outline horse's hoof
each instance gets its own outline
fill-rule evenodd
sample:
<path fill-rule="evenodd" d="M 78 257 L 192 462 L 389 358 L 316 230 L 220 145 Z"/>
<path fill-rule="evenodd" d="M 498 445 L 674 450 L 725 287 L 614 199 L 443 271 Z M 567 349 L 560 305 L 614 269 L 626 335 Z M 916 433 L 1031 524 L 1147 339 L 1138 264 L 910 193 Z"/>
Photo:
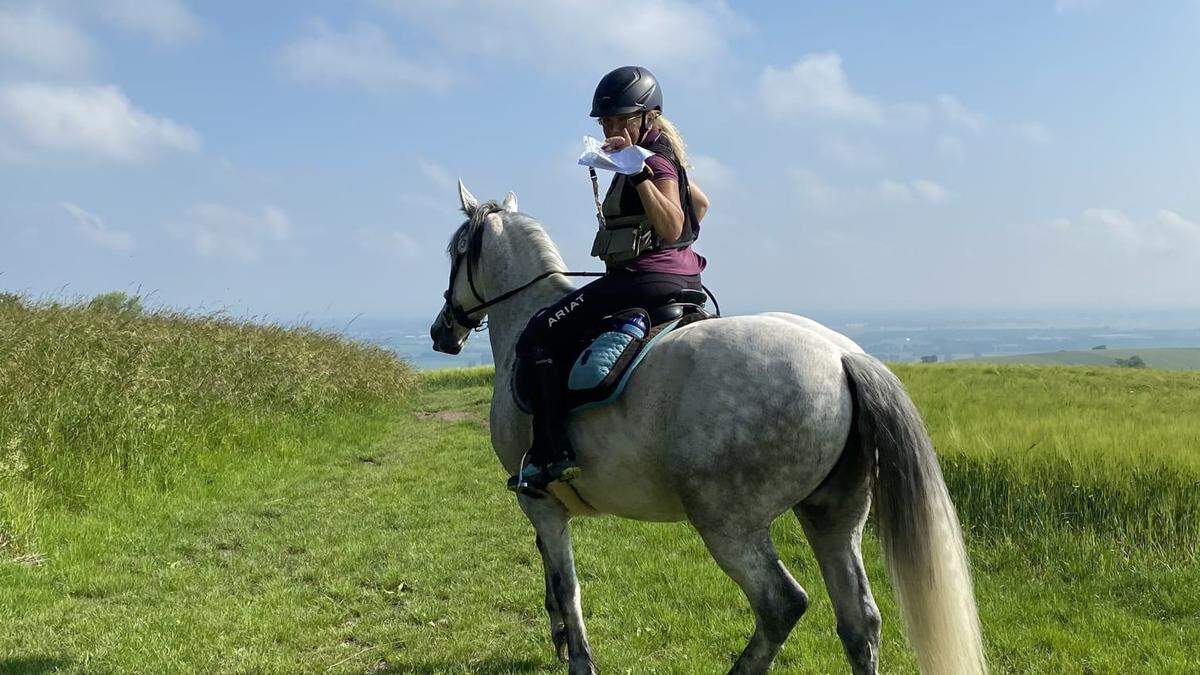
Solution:
<path fill-rule="evenodd" d="M 582 660 L 577 660 L 569 665 L 569 675 L 598 675 L 599 671 L 589 657 Z"/>
<path fill-rule="evenodd" d="M 565 626 L 553 631 L 552 635 L 552 639 L 557 657 L 559 661 L 565 663 L 569 661 L 569 653 L 567 637 L 567 631 Z"/>

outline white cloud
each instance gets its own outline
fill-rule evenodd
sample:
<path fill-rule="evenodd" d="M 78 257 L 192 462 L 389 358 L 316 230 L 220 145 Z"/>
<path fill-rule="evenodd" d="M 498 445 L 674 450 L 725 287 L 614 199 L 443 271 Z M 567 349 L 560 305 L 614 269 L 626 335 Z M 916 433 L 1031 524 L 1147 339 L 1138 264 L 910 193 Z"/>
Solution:
<path fill-rule="evenodd" d="M 106 0 L 96 8 L 105 19 L 131 32 L 146 34 L 160 44 L 173 45 L 197 39 L 203 32 L 203 24 L 180 0 Z"/>
<path fill-rule="evenodd" d="M 838 203 L 840 199 L 840 192 L 815 172 L 807 169 L 793 169 L 791 175 L 802 199 L 807 205 L 819 208 L 828 208 Z"/>
<path fill-rule="evenodd" d="M 172 232 L 191 241 L 199 254 L 206 257 L 226 258 L 244 262 L 255 262 L 262 259 L 265 245 L 291 239 L 294 227 L 285 213 L 277 207 L 265 206 L 258 215 L 219 204 L 206 203 L 197 205 L 191 208 L 182 222 L 167 226 Z"/>
<path fill-rule="evenodd" d="M 127 232 L 108 228 L 100 217 L 70 202 L 61 202 L 60 204 L 73 218 L 76 222 L 79 233 L 100 246 L 116 251 L 130 251 L 133 247 L 133 236 Z"/>
<path fill-rule="evenodd" d="M 689 155 L 689 161 L 692 165 L 688 170 L 689 181 L 693 179 L 703 189 L 721 191 L 731 186 L 734 181 L 734 171 L 728 166 L 713 156 L 707 155 Z"/>
<path fill-rule="evenodd" d="M 434 162 L 418 157 L 417 160 L 418 167 L 423 174 L 436 186 L 446 191 L 453 191 L 457 194 L 456 182 L 451 176 L 448 170 L 444 167 Z"/>
<path fill-rule="evenodd" d="M 75 74 L 86 71 L 93 57 L 94 48 L 91 40 L 72 23 L 64 18 L 49 11 L 42 5 L 30 5 L 22 7 L 9 5 L 0 5 L 0 58 L 42 71 L 57 74 Z"/>
<path fill-rule="evenodd" d="M 201 137 L 194 129 L 162 117 L 153 116 L 134 106 L 115 85 L 92 85 L 74 86 L 31 83 L 0 86 L 0 133 L 7 128 L 11 137 L 19 140 L 25 150 L 82 155 L 118 161 L 140 161 L 150 159 L 166 151 L 196 152 L 201 146 Z"/>
<path fill-rule="evenodd" d="M 875 101 L 854 91 L 843 68 L 840 56 L 832 51 L 805 55 L 790 68 L 782 70 L 768 66 L 759 77 L 758 88 L 760 99 L 767 112 L 776 118 L 806 117 L 871 124 L 880 124 L 883 120 L 882 110 Z"/>
<path fill-rule="evenodd" d="M 358 23 L 341 32 L 319 19 L 310 23 L 308 33 L 284 46 L 278 57 L 279 62 L 296 80 L 326 84 L 351 84 L 375 91 L 404 87 L 445 91 L 453 81 L 451 73 L 443 67 L 422 64 L 400 57 L 385 31 L 372 23 Z"/>
<path fill-rule="evenodd" d="M 880 195 L 886 199 L 897 201 L 911 202 L 913 198 L 912 189 L 906 184 L 901 183 L 891 179 L 883 179 L 878 184 L 878 191 Z"/>
<path fill-rule="evenodd" d="M 718 63 L 729 51 L 728 37 L 746 29 L 746 23 L 722 0 L 694 3 L 677 0 L 608 0 L 604 2 L 521 0 L 466 0 L 420 3 L 409 0 L 376 0 L 420 27 L 453 51 L 470 55 L 484 55 L 527 63 L 540 70 L 600 69 L 615 63 L 642 63 L 669 68 L 684 67 L 695 73 L 697 65 Z"/>
<path fill-rule="evenodd" d="M 836 136 L 829 136 L 821 139 L 820 144 L 821 154 L 832 161 L 844 167 L 852 169 L 879 169 L 883 164 L 883 160 L 879 153 L 871 144 L 864 141 L 852 141 Z"/>
<path fill-rule="evenodd" d="M 948 190 L 941 185 L 933 181 L 925 179 L 918 179 L 910 181 L 899 181 L 891 179 L 882 179 L 877 186 L 877 193 L 886 200 L 895 202 L 906 203 L 940 204 L 947 200 L 950 194 Z"/>
<path fill-rule="evenodd" d="M 940 184 L 929 179 L 900 180 L 885 178 L 872 185 L 836 185 L 809 169 L 793 168 L 789 173 L 802 202 L 809 207 L 822 210 L 837 210 L 843 213 L 874 208 L 889 204 L 924 205 L 936 205 L 946 202 L 951 196 L 950 191 Z"/>
<path fill-rule="evenodd" d="M 949 191 L 941 185 L 933 181 L 925 179 L 915 179 L 911 184 L 915 195 L 922 201 L 932 204 L 936 204 L 944 202 L 949 196 Z"/>
<path fill-rule="evenodd" d="M 1156 256 L 1189 255 L 1200 255 L 1200 224 L 1185 218 L 1176 212 L 1164 209 L 1157 212 L 1152 220 L 1140 222 L 1133 219 L 1120 210 L 1103 208 L 1092 208 L 1084 211 L 1078 225 L 1062 218 L 1051 225 L 1057 230 L 1066 233 L 1076 233 L 1089 236 L 1116 249 L 1135 254 L 1148 254 Z"/>
<path fill-rule="evenodd" d="M 935 100 L 942 115 L 951 126 L 958 127 L 976 133 L 981 132 L 987 122 L 984 116 L 972 110 L 956 97 L 949 94 L 941 94 Z"/>

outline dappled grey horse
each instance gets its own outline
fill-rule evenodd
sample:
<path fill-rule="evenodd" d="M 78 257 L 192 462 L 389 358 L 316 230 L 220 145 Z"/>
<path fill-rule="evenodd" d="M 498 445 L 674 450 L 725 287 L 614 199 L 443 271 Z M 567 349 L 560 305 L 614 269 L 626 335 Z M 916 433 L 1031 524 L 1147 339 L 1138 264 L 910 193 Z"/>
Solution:
<path fill-rule="evenodd" d="M 645 358 L 616 403 L 573 415 L 568 428 L 583 475 L 569 484 L 553 483 L 548 498 L 516 497 L 533 525 L 545 572 L 546 604 L 554 646 L 572 674 L 595 672 L 584 624 L 568 526 L 571 516 L 602 513 L 649 521 L 691 521 L 718 565 L 742 589 L 755 615 L 755 632 L 730 672 L 758 674 L 767 670 L 809 602 L 806 593 L 780 561 L 769 535 L 771 523 L 790 508 L 797 517 L 812 547 L 833 605 L 838 633 L 854 674 L 877 672 L 881 620 L 863 566 L 859 545 L 872 498 L 890 576 L 898 596 L 908 636 L 923 672 L 956 675 L 986 672 L 969 570 L 956 515 L 920 415 L 894 374 L 846 337 L 811 320 L 790 314 L 775 313 L 696 322 L 667 335 Z M 468 218 L 450 240 L 451 272 L 444 308 L 430 331 L 436 350 L 456 354 L 486 314 L 496 369 L 490 418 L 492 445 L 505 471 L 515 474 L 531 441 L 531 418 L 516 407 L 509 389 L 516 339 L 532 314 L 571 291 L 558 250 L 537 221 L 519 212 L 512 192 L 502 203 L 479 203 L 460 182 L 461 205 Z"/>

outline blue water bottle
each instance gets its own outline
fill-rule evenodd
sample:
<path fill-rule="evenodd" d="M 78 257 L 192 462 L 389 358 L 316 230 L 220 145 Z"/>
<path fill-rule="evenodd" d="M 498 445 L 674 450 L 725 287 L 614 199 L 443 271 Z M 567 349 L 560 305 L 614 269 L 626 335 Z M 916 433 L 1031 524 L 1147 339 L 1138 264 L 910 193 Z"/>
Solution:
<path fill-rule="evenodd" d="M 632 313 L 621 317 L 614 318 L 613 323 L 612 330 L 619 331 L 637 339 L 644 338 L 647 332 L 648 327 L 644 317 L 638 313 Z"/>

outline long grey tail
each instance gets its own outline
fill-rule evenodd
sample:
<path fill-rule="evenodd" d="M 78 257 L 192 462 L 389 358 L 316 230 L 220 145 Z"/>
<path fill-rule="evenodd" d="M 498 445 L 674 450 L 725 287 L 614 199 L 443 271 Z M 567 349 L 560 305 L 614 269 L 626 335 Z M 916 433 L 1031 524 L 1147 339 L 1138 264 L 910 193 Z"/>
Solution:
<path fill-rule="evenodd" d="M 948 493 L 930 438 L 917 409 L 897 377 L 880 361 L 866 354 L 847 353 L 841 358 L 858 406 L 855 422 L 860 440 L 877 456 L 878 474 L 873 491 L 877 523 L 889 573 L 901 607 L 907 634 L 924 675 L 987 673 L 969 566 L 955 509 Z"/>

